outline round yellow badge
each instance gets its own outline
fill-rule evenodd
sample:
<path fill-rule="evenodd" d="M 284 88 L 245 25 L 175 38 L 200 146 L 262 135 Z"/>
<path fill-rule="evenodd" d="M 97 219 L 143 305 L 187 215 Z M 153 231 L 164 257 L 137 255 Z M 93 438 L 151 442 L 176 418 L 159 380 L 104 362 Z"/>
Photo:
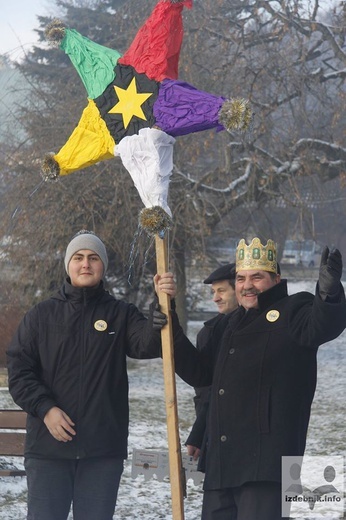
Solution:
<path fill-rule="evenodd" d="M 104 331 L 106 330 L 108 325 L 107 325 L 106 321 L 102 320 L 97 320 L 94 324 L 94 328 L 98 331 Z"/>
<path fill-rule="evenodd" d="M 279 311 L 275 310 L 269 310 L 266 315 L 266 319 L 270 322 L 274 322 L 278 319 L 280 315 Z"/>

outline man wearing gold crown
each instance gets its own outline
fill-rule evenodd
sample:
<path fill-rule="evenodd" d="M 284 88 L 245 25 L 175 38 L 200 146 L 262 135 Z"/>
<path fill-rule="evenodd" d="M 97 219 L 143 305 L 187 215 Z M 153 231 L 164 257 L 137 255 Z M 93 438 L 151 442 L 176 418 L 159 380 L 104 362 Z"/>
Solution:
<path fill-rule="evenodd" d="M 204 444 L 205 474 L 202 520 L 281 520 L 281 465 L 283 456 L 302 456 L 304 453 L 311 406 L 315 391 L 317 370 L 316 357 L 319 346 L 339 336 L 346 326 L 346 300 L 341 280 L 342 272 L 342 257 L 338 250 L 325 247 L 322 254 L 316 293 L 301 292 L 290 296 L 287 292 L 287 282 L 278 275 L 275 243 L 270 239 L 264 246 L 257 237 L 248 245 L 241 239 L 236 252 L 236 295 L 240 306 L 233 312 L 225 316 L 215 329 L 207 348 L 200 352 L 190 343 L 180 328 L 176 314 L 172 312 L 175 348 L 175 365 L 177 374 L 192 386 L 212 385 L 208 423 Z"/>

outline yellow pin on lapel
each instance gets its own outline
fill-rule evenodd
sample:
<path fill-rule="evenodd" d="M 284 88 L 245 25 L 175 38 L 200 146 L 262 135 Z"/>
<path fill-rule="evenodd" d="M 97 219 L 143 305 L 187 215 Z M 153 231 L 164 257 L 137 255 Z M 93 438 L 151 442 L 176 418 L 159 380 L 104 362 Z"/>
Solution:
<path fill-rule="evenodd" d="M 98 331 L 104 331 L 106 330 L 108 326 L 106 321 L 102 320 L 97 320 L 94 324 L 94 328 Z"/>
<path fill-rule="evenodd" d="M 266 319 L 270 322 L 276 322 L 280 315 L 280 312 L 276 310 L 269 310 L 266 315 Z"/>

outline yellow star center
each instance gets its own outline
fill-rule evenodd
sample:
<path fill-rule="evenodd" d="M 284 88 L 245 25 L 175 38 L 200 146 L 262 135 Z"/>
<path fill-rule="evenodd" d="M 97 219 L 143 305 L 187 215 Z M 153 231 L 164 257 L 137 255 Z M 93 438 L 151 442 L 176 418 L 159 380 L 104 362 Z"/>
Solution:
<path fill-rule="evenodd" d="M 108 112 L 111 113 L 118 113 L 122 114 L 123 118 L 124 128 L 127 128 L 133 116 L 146 120 L 146 118 L 141 106 L 153 93 L 138 93 L 136 83 L 135 76 L 126 90 L 114 85 L 114 88 L 119 100 L 117 104 Z"/>

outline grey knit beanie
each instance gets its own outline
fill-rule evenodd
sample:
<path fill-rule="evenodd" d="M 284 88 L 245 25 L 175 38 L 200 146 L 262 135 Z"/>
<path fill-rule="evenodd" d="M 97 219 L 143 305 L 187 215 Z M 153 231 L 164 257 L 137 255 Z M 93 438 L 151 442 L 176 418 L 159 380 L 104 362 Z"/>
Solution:
<path fill-rule="evenodd" d="M 108 266 L 108 259 L 106 249 L 104 244 L 99 237 L 98 237 L 91 231 L 85 230 L 81 230 L 74 236 L 68 245 L 66 250 L 65 257 L 64 261 L 67 274 L 69 274 L 68 269 L 69 263 L 72 257 L 77 251 L 82 250 L 89 250 L 93 251 L 98 254 L 102 261 L 104 266 L 104 275 L 106 271 Z"/>

